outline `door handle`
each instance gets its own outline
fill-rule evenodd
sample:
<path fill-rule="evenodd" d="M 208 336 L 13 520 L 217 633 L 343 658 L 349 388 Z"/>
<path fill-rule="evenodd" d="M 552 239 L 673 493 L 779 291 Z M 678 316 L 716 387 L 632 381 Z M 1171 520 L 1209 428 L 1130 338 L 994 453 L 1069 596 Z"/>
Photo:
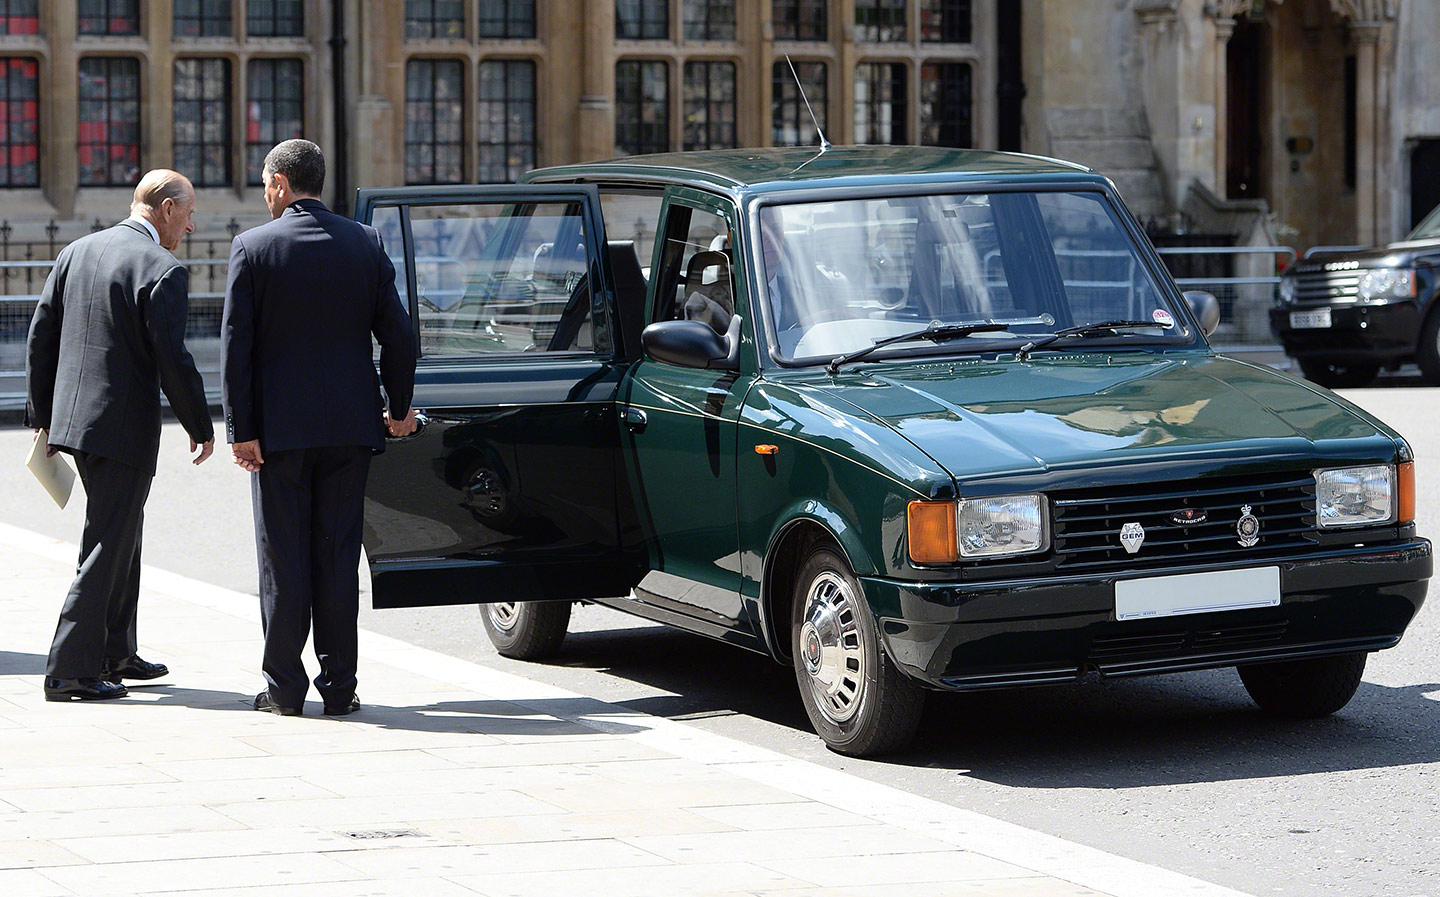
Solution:
<path fill-rule="evenodd" d="M 648 418 L 644 411 L 638 408 L 632 407 L 626 407 L 623 412 L 623 418 L 626 428 L 635 433 L 640 433 L 644 431 L 648 423 Z"/>
<path fill-rule="evenodd" d="M 423 412 L 416 410 L 416 428 L 412 433 L 406 436 L 400 437 L 391 436 L 388 432 L 385 435 L 386 440 L 392 442 L 407 441 L 415 439 L 423 434 L 430 421 Z"/>

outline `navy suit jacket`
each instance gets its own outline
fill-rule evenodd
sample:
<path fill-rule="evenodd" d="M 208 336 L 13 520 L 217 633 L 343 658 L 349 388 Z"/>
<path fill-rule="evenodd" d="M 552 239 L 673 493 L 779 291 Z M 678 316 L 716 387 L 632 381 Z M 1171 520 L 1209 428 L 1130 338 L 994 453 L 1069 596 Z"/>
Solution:
<path fill-rule="evenodd" d="M 395 272 L 376 230 L 333 213 L 315 198 L 293 202 L 278 218 L 238 235 L 232 243 L 223 321 L 223 401 L 230 443 L 258 440 L 264 453 L 310 448 L 361 446 L 384 450 L 382 382 L 393 418 L 406 416 L 412 399 L 416 354 L 414 333 L 395 286 Z M 371 335 L 381 348 L 378 378 L 373 357 Z"/>
<path fill-rule="evenodd" d="M 157 244 L 142 225 L 128 220 L 70 243 L 61 251 L 46 282 L 31 323 L 27 344 L 27 425 L 48 430 L 51 446 L 106 457 L 153 475 L 161 434 L 161 387 L 176 417 L 198 444 L 214 438 L 203 381 L 184 343 L 188 305 L 188 269 L 169 252 Z"/>

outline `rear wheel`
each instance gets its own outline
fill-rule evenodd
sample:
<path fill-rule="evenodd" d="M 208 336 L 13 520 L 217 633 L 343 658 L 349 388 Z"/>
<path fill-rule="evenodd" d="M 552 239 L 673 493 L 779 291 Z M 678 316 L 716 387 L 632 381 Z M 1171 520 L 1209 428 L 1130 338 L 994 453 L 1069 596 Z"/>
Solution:
<path fill-rule="evenodd" d="M 926 692 L 897 669 L 880 646 L 874 622 L 862 596 L 860 584 L 842 557 L 834 550 L 825 547 L 813 549 L 799 569 L 792 608 L 792 658 L 802 701 L 814 728 L 832 750 L 851 756 L 874 756 L 897 750 L 910 743 L 920 723 Z"/>
<path fill-rule="evenodd" d="M 1366 653 L 1353 653 L 1290 661 L 1241 666 L 1237 668 L 1241 679 L 1248 693 L 1260 708 L 1277 715 L 1295 718 L 1317 718 L 1335 713 L 1349 703 L 1361 681 L 1366 661 Z"/>
<path fill-rule="evenodd" d="M 502 656 L 525 660 L 536 660 L 551 657 L 558 652 L 566 636 L 571 612 L 571 601 L 538 601 L 534 602 L 499 602 L 480 605 L 484 627 L 493 645 Z"/>
<path fill-rule="evenodd" d="M 1379 365 L 1374 363 L 1362 363 L 1340 364 L 1314 360 L 1300 360 L 1300 367 L 1306 378 L 1322 386 L 1333 389 L 1342 388 L 1354 388 L 1369 384 L 1379 372 Z"/>

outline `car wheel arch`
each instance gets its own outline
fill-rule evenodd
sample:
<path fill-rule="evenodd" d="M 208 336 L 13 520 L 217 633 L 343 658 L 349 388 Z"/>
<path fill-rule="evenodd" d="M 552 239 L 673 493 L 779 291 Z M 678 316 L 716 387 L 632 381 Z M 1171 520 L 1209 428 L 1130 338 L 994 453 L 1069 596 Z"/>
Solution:
<path fill-rule="evenodd" d="M 872 571 L 868 555 L 854 539 L 854 529 L 844 524 L 843 519 L 826 508 L 824 514 L 809 501 L 807 512 L 787 519 L 772 535 L 765 554 L 762 574 L 760 608 L 763 639 L 772 657 L 779 662 L 790 664 L 790 603 L 793 598 L 795 579 L 807 555 L 817 545 L 826 545 L 837 551 L 854 573 L 861 574 Z"/>

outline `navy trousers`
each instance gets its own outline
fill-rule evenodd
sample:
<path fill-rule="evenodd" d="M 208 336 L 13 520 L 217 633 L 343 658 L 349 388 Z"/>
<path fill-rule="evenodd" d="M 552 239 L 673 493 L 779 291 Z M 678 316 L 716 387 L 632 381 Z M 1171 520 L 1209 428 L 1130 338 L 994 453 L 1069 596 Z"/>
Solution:
<path fill-rule="evenodd" d="M 251 477 L 259 566 L 259 580 L 264 642 L 262 667 L 272 702 L 284 707 L 302 708 L 309 685 L 301 654 L 313 626 L 314 647 L 320 667 L 314 683 L 327 707 L 344 707 L 355 694 L 357 661 L 358 575 L 363 519 L 363 501 L 372 449 L 349 445 L 267 453 L 260 470 Z"/>

